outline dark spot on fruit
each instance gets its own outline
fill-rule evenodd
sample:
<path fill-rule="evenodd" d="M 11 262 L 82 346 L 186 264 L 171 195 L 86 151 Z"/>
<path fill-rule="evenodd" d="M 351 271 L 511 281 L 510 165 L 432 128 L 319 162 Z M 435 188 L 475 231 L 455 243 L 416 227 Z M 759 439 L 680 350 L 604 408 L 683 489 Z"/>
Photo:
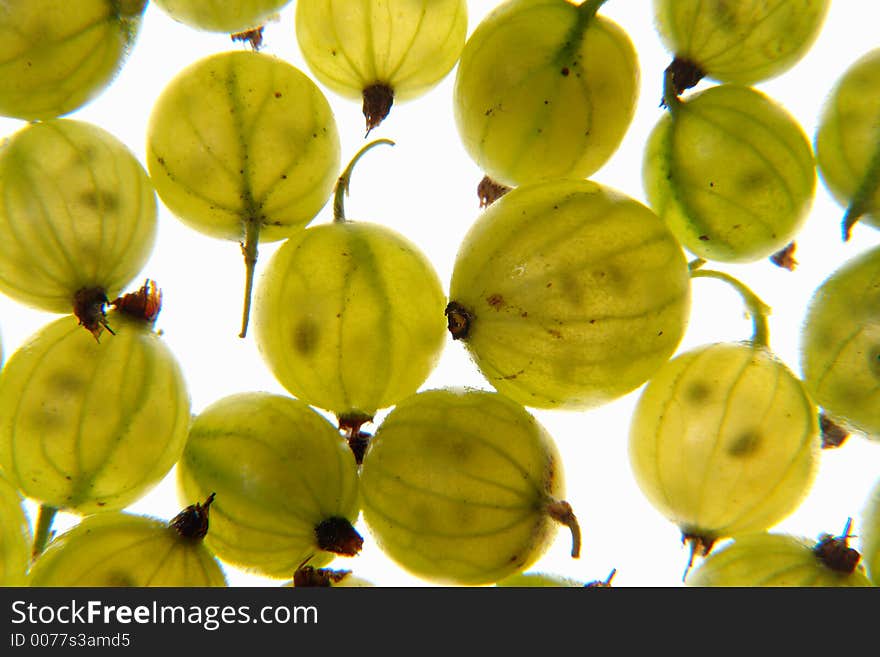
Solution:
<path fill-rule="evenodd" d="M 304 318 L 299 321 L 294 331 L 293 338 L 293 345 L 298 352 L 304 355 L 311 353 L 316 347 L 319 340 L 319 328 L 316 322 L 308 318 Z"/>
<path fill-rule="evenodd" d="M 547 289 L 548 288 L 552 287 L 553 283 L 552 282 L 548 282 L 546 285 Z"/>
<path fill-rule="evenodd" d="M 710 239 L 711 238 L 707 235 L 700 235 L 699 238 L 700 241 L 709 241 Z"/>
<path fill-rule="evenodd" d="M 570 73 L 570 69 L 567 67 L 563 67 L 561 70 L 561 74 L 564 76 L 568 76 Z"/>
<path fill-rule="evenodd" d="M 709 397 L 711 393 L 711 388 L 708 384 L 698 381 L 689 385 L 685 391 L 685 398 L 692 403 L 700 403 L 706 401 Z"/>
<path fill-rule="evenodd" d="M 89 208 L 101 209 L 105 211 L 114 211 L 118 206 L 118 198 L 117 194 L 109 190 L 87 190 L 80 195 L 80 201 Z"/>
<path fill-rule="evenodd" d="M 869 352 L 868 367 L 875 378 L 880 378 L 880 345 L 875 345 Z"/>
<path fill-rule="evenodd" d="M 747 430 L 741 434 L 732 442 L 727 446 L 727 453 L 733 457 L 741 457 L 750 455 L 756 451 L 761 441 L 761 436 L 757 431 L 751 430 Z"/>
<path fill-rule="evenodd" d="M 275 91 L 274 96 L 276 98 L 281 98 L 283 93 Z"/>
<path fill-rule="evenodd" d="M 663 331 L 661 330 L 659 331 L 658 331 L 657 335 L 658 337 L 663 335 Z"/>
<path fill-rule="evenodd" d="M 337 51 L 334 49 L 331 50 L 331 55 L 335 57 L 336 55 L 337 57 Z"/>
<path fill-rule="evenodd" d="M 709 187 L 711 188 L 714 187 L 714 182 L 710 181 L 709 183 Z"/>
<path fill-rule="evenodd" d="M 562 339 L 562 335 L 560 331 L 553 329 L 547 329 L 548 334 L 549 334 L 555 338 L 560 339 Z"/>
<path fill-rule="evenodd" d="M 546 99 L 543 101 L 545 105 L 549 105 L 549 100 Z"/>
<path fill-rule="evenodd" d="M 281 177 L 282 180 L 286 180 L 287 179 L 287 175 L 286 174 L 282 174 Z"/>
<path fill-rule="evenodd" d="M 524 311 L 521 313 L 521 317 L 523 318 L 527 318 L 528 316 L 528 312 Z"/>
<path fill-rule="evenodd" d="M 76 376 L 72 373 L 64 371 L 59 371 L 50 379 L 50 383 L 55 393 L 59 395 L 72 394 L 81 390 L 85 383 L 83 379 Z"/>
<path fill-rule="evenodd" d="M 497 310 L 504 304 L 504 300 L 502 295 L 496 293 L 491 295 L 486 298 L 486 302 L 491 306 Z"/>

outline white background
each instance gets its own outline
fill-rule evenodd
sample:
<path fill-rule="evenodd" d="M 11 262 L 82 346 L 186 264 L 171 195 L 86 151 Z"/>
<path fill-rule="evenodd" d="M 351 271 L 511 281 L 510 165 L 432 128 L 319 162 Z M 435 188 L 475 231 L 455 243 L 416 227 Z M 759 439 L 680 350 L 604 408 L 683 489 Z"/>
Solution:
<path fill-rule="evenodd" d="M 687 557 L 678 529 L 651 507 L 636 487 L 626 457 L 628 421 L 639 391 L 589 412 L 533 411 L 558 442 L 566 474 L 567 494 L 583 530 L 582 557 L 571 559 L 569 532 L 560 530 L 554 543 L 533 569 L 563 574 L 585 581 L 603 578 L 616 567 L 615 586 L 679 586 Z M 396 147 L 379 146 L 364 157 L 356 170 L 346 206 L 348 217 L 384 223 L 409 237 L 427 253 L 447 288 L 459 242 L 480 211 L 475 190 L 482 174 L 462 150 L 452 117 L 452 74 L 422 98 L 395 106 L 386 122 L 369 136 L 395 139 Z M 221 397 L 239 391 L 262 390 L 285 393 L 265 367 L 251 337 L 238 339 L 244 275 L 239 244 L 214 240 L 183 226 L 162 206 L 155 254 L 129 289 L 134 290 L 149 276 L 163 289 L 164 306 L 156 326 L 181 362 L 189 384 L 194 414 Z M 148 6 L 137 43 L 119 76 L 103 94 L 69 117 L 96 123 L 123 140 L 144 163 L 145 129 L 153 101 L 165 85 L 183 66 L 211 53 L 248 47 L 231 41 L 227 35 L 202 33 L 172 21 L 156 6 Z M 841 243 L 839 224 L 842 212 L 819 183 L 811 217 L 797 241 L 799 266 L 793 274 L 764 261 L 752 265 L 714 266 L 740 278 L 771 306 L 770 344 L 780 357 L 798 373 L 799 330 L 811 292 L 843 261 L 880 242 L 880 234 L 868 226 L 856 226 L 850 243 Z M 872 3 L 835 0 L 819 38 L 808 55 L 790 72 L 758 86 L 794 114 L 812 140 L 822 103 L 833 82 L 860 54 L 880 45 Z M 653 29 L 650 0 L 610 0 L 599 12 L 619 23 L 630 35 L 639 53 L 642 85 L 636 116 L 618 152 L 593 178 L 644 201 L 640 174 L 643 143 L 659 116 L 663 69 L 671 61 Z M 841 449 L 823 452 L 819 476 L 806 502 L 775 529 L 815 538 L 820 532 L 839 533 L 850 515 L 858 534 L 861 509 L 871 487 L 880 477 L 880 444 L 855 435 Z M 752 331 L 739 297 L 720 281 L 695 279 L 691 321 L 679 351 L 708 342 L 748 338 Z M 379 585 L 425 585 L 390 562 L 373 544 L 362 521 L 357 524 L 367 540 L 360 556 L 336 560 L 331 566 L 348 568 Z M 56 316 L 32 310 L 0 296 L 0 334 L 7 359 L 22 341 Z M 438 367 L 423 387 L 466 385 L 488 388 L 461 346 L 449 339 Z M 293 2 L 266 28 L 264 52 L 276 54 L 308 73 L 295 42 Z M 365 142 L 360 105 L 325 91 L 338 119 L 344 164 Z M 170 519 L 185 503 L 177 499 L 173 470 L 162 484 L 128 510 Z M 469 0 L 469 32 L 498 3 L 491 0 Z M 281 581 L 264 579 L 226 567 L 230 585 L 277 585 Z M 24 125 L 21 121 L 0 118 L 0 135 L 10 135 Z M 264 264 L 279 243 L 260 245 L 260 259 Z M 60 513 L 55 526 L 60 531 L 78 518 Z M 331 207 L 327 204 L 314 222 L 330 221 Z"/>

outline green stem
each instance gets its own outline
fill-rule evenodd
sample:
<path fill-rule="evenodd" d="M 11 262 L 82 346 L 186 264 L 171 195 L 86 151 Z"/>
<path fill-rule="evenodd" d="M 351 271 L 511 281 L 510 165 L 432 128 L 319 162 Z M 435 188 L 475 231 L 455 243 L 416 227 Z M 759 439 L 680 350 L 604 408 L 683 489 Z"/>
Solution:
<path fill-rule="evenodd" d="M 379 144 L 386 144 L 394 146 L 395 142 L 389 139 L 384 138 L 373 141 L 367 144 L 359 150 L 342 173 L 337 180 L 334 191 L 333 218 L 334 223 L 342 223 L 346 221 L 344 210 L 344 198 L 348 193 L 350 180 L 354 167 L 361 157 L 370 149 Z"/>
<path fill-rule="evenodd" d="M 770 309 L 763 301 L 754 294 L 751 289 L 735 278 L 723 272 L 712 270 L 700 269 L 701 263 L 690 268 L 690 277 L 695 278 L 702 277 L 719 279 L 734 287 L 743 299 L 753 323 L 753 334 L 750 341 L 756 347 L 767 347 L 769 343 L 769 332 L 767 319 Z"/>
<path fill-rule="evenodd" d="M 249 318 L 255 271 L 258 255 L 258 246 L 261 223 L 258 217 L 254 216 L 245 221 L 245 239 L 241 247 L 245 262 L 246 274 L 244 301 L 240 338 L 246 338 Z"/>
<path fill-rule="evenodd" d="M 681 101 L 676 93 L 674 81 L 674 72 L 669 67 L 664 71 L 663 94 L 663 104 L 670 112 L 674 116 L 681 104 Z"/>
<path fill-rule="evenodd" d="M 607 0 L 587 0 L 578 6 L 579 12 L 587 19 L 591 18 L 596 14 L 598 10 Z"/>
<path fill-rule="evenodd" d="M 32 556 L 35 560 L 42 553 L 49 541 L 53 522 L 59 508 L 44 504 L 39 506 L 34 537 Z"/>
<path fill-rule="evenodd" d="M 849 241 L 853 227 L 868 210 L 869 203 L 880 184 L 880 144 L 875 150 L 864 175 L 847 209 L 842 222 L 842 235 L 844 241 Z"/>

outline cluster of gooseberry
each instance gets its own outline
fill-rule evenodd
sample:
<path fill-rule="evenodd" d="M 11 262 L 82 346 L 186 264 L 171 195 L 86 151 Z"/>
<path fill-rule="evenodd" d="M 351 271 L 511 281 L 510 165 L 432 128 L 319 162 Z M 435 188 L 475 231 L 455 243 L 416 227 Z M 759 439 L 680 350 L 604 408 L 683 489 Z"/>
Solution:
<path fill-rule="evenodd" d="M 10 3 L 0 10 L 0 26 L 7 34 L 0 114 L 30 123 L 10 133 L 0 152 L 0 285 L 3 295 L 38 312 L 62 314 L 7 353 L 0 381 L 0 583 L 35 585 L 224 585 L 237 570 L 291 586 L 384 584 L 358 572 L 365 544 L 424 583 L 521 586 L 608 586 L 630 577 L 623 562 L 584 567 L 580 575 L 528 572 L 558 546 L 568 560 L 595 546 L 631 540 L 598 531 L 592 517 L 598 506 L 616 512 L 612 495 L 592 503 L 571 495 L 571 484 L 622 468 L 654 513 L 681 533 L 686 582 L 697 585 L 818 584 L 867 585 L 880 574 L 880 488 L 841 516 L 854 518 L 861 554 L 852 547 L 849 522 L 841 535 L 790 536 L 775 530 L 812 493 L 827 446 L 842 450 L 880 434 L 874 394 L 880 371 L 873 249 L 826 274 L 804 316 L 797 362 L 779 356 L 761 287 L 741 280 L 748 264 L 797 284 L 793 252 L 822 181 L 845 210 L 842 232 L 849 239 L 858 220 L 871 225 L 880 191 L 873 118 L 880 103 L 870 55 L 845 73 L 829 97 L 814 140 L 760 85 L 797 67 L 822 32 L 830 2 L 726 3 L 703 0 L 645 2 L 671 63 L 656 81 L 658 106 L 645 96 L 643 46 L 628 35 L 625 10 L 602 0 L 329 2 L 142 0 L 93 0 L 77 15 L 40 11 L 40 2 Z M 372 205 L 373 222 L 349 217 L 345 198 L 388 144 L 402 157 L 415 154 L 395 130 L 398 117 L 444 87 L 450 104 L 438 117 L 454 129 L 462 163 L 486 176 L 469 187 L 465 221 L 435 216 L 431 198 L 447 194 L 446 170 L 423 151 L 405 165 L 432 181 L 405 220 L 392 227 Z M 216 47 L 172 64 L 139 129 L 143 145 L 126 145 L 87 113 L 129 76 L 129 57 L 161 17 L 185 40 L 214 36 Z M 154 281 L 133 283 L 142 271 L 159 279 L 167 301 L 192 288 L 196 345 L 224 337 L 208 373 L 228 395 L 197 390 L 184 354 L 162 322 L 162 293 Z M 714 278 L 738 294 L 752 322 L 752 337 L 698 344 L 685 337 L 702 308 L 696 278 Z M 629 402 L 627 421 L 610 435 L 568 437 L 621 443 L 616 463 L 567 459 L 555 428 L 562 416 L 590 435 L 592 414 Z M 630 136 L 634 115 L 647 101 L 657 125 L 641 143 L 644 191 L 598 182 Z M 226 286 L 200 255 L 217 246 L 204 235 L 240 244 L 246 275 Z M 193 240 L 181 281 L 154 273 L 164 230 Z M 410 235 L 425 221 L 447 222 L 454 250 L 445 271 Z M 259 361 L 272 385 L 246 387 L 226 361 L 241 353 Z M 142 515 L 159 481 L 175 488 L 175 513 Z M 457 353 L 470 359 L 471 378 L 444 378 L 443 362 Z M 221 320 L 234 301 L 242 319 L 234 327 Z M 384 198 L 407 193 L 376 177 Z M 299 50 L 295 59 L 282 53 L 281 38 Z M 361 114 L 355 130 L 336 117 Z"/>

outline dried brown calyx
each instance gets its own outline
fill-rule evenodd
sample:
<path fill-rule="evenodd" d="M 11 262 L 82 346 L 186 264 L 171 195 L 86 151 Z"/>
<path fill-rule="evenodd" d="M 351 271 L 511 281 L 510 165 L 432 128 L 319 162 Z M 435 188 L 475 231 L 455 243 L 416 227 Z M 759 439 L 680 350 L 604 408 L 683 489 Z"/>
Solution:
<path fill-rule="evenodd" d="M 611 582 L 617 572 L 616 568 L 611 570 L 611 571 L 605 580 L 596 580 L 588 582 L 583 586 L 586 588 L 611 588 Z"/>
<path fill-rule="evenodd" d="M 717 539 L 716 537 L 701 534 L 694 531 L 684 530 L 682 533 L 682 545 L 688 545 L 690 549 L 688 561 L 681 580 L 685 581 L 688 573 L 692 566 L 696 556 L 702 557 L 706 557 L 713 547 Z"/>
<path fill-rule="evenodd" d="M 312 566 L 304 565 L 299 567 L 293 576 L 293 587 L 330 587 L 344 579 L 351 574 L 350 570 L 322 568 L 316 568 Z"/>
<path fill-rule="evenodd" d="M 114 309 L 130 318 L 141 320 L 151 324 L 155 322 L 161 310 L 162 298 L 162 293 L 153 280 L 147 279 L 144 284 L 138 291 L 123 295 L 113 300 L 111 304 Z"/>
<path fill-rule="evenodd" d="M 480 203 L 480 208 L 486 208 L 512 189 L 512 188 L 491 179 L 488 175 L 484 175 L 477 187 L 477 192 Z"/>
<path fill-rule="evenodd" d="M 109 305 L 110 305 L 104 289 L 100 287 L 89 287 L 78 290 L 74 296 L 74 314 L 77 318 L 80 325 L 90 332 L 98 342 L 104 330 L 114 334 L 107 321 L 106 314 Z"/>
<path fill-rule="evenodd" d="M 450 301 L 444 311 L 447 318 L 447 327 L 453 339 L 464 339 L 468 336 L 473 318 L 472 313 L 458 302 Z"/>
<path fill-rule="evenodd" d="M 821 445 L 822 449 L 831 449 L 839 447 L 844 443 L 849 436 L 849 431 L 831 420 L 824 412 L 820 412 L 819 419 L 821 438 Z"/>
<path fill-rule="evenodd" d="M 842 535 L 834 536 L 827 534 L 820 535 L 819 541 L 813 548 L 814 555 L 827 567 L 837 572 L 849 574 L 854 572 L 861 558 L 860 554 L 856 549 L 849 547 L 849 539 L 854 537 L 849 533 L 852 523 L 852 518 L 848 518 Z"/>
<path fill-rule="evenodd" d="M 204 503 L 196 503 L 187 507 L 171 520 L 169 524 L 181 537 L 194 540 L 201 540 L 206 536 L 209 526 L 209 508 L 215 497 L 215 493 L 211 493 Z"/>
<path fill-rule="evenodd" d="M 366 87 L 363 91 L 363 113 L 366 120 L 366 136 L 387 117 L 393 104 L 394 92 L 390 86 L 382 83 L 377 83 Z"/>
<path fill-rule="evenodd" d="M 347 519 L 342 517 L 332 517 L 323 521 L 316 526 L 314 531 L 318 546 L 322 550 L 345 556 L 355 556 L 360 552 L 364 540 Z"/>
<path fill-rule="evenodd" d="M 672 89 L 676 96 L 697 85 L 706 74 L 695 63 L 680 57 L 675 57 L 665 71 L 671 77 Z"/>
<path fill-rule="evenodd" d="M 796 243 L 793 241 L 779 251 L 770 256 L 770 261 L 777 266 L 790 271 L 794 271 L 798 264 L 798 263 L 794 256 L 796 249 Z"/>
<path fill-rule="evenodd" d="M 259 51 L 263 44 L 263 36 L 264 26 L 263 25 L 247 30 L 240 32 L 230 34 L 232 42 L 244 42 L 249 43 L 253 51 Z"/>
<path fill-rule="evenodd" d="M 338 425 L 340 433 L 346 440 L 355 458 L 357 464 L 361 465 L 365 454 L 373 434 L 361 430 L 363 425 L 372 421 L 372 416 L 357 414 L 350 414 L 338 416 Z"/>

